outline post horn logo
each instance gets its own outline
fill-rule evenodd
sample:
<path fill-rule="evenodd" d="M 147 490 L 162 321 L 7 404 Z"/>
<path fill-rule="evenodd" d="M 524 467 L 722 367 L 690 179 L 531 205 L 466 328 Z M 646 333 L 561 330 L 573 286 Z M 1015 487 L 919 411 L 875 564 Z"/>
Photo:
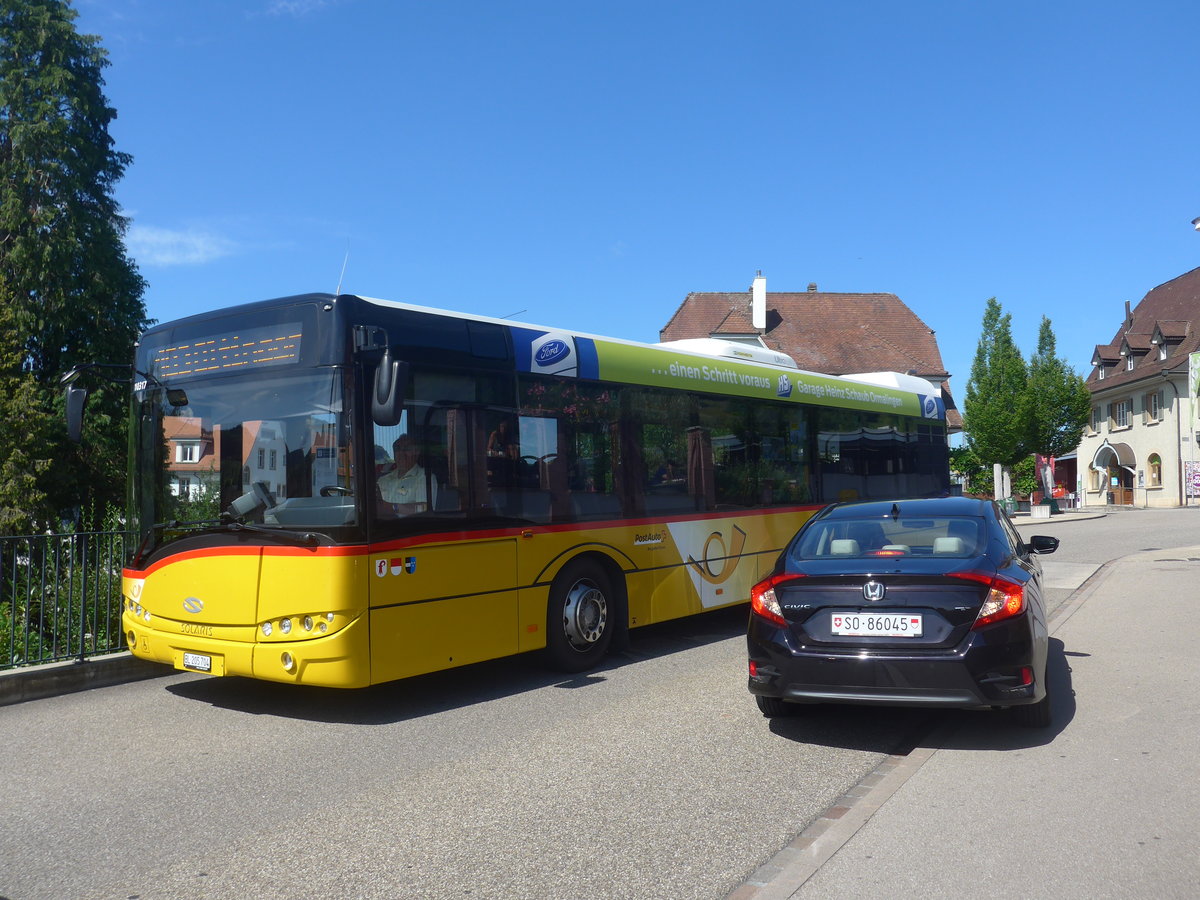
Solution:
<path fill-rule="evenodd" d="M 742 551 L 746 542 L 746 534 L 740 527 L 733 525 L 730 546 L 726 548 L 724 536 L 719 532 L 711 532 L 705 542 L 701 561 L 689 554 L 688 563 L 704 581 L 714 585 L 719 585 L 730 579 L 740 560 Z M 714 564 L 718 564 L 718 568 L 714 572 Z"/>

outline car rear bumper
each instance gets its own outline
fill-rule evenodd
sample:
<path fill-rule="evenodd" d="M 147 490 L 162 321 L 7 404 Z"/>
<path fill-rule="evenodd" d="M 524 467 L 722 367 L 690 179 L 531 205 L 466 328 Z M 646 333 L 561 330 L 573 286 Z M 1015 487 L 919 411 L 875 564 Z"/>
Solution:
<path fill-rule="evenodd" d="M 750 693 L 802 703 L 833 703 L 962 708 L 982 708 L 1021 705 L 1036 702 L 1044 696 L 1045 653 L 1038 654 L 1028 630 L 1011 626 L 971 633 L 956 649 L 940 652 L 863 651 L 801 648 L 793 645 L 790 634 L 753 622 L 748 637 L 749 656 L 758 673 L 747 680 Z M 1033 669 L 1033 683 L 1022 684 L 1021 669 Z"/>

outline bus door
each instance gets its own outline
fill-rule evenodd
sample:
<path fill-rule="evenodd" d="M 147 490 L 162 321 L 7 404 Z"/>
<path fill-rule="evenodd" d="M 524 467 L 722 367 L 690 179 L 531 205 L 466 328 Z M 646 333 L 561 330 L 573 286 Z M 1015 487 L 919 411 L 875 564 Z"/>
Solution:
<path fill-rule="evenodd" d="M 488 484 L 486 444 L 491 416 L 478 404 L 443 402 L 407 406 L 398 426 L 374 428 L 375 460 L 375 517 L 372 540 L 370 589 L 372 681 L 380 682 L 509 655 L 518 652 L 517 603 L 517 533 L 497 518 Z M 419 374 L 413 381 L 419 397 L 422 387 Z"/>

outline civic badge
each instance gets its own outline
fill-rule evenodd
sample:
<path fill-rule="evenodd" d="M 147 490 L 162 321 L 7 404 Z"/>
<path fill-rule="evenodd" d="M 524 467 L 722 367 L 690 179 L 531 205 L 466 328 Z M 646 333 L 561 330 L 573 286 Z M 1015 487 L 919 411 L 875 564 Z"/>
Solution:
<path fill-rule="evenodd" d="M 885 595 L 886 589 L 884 584 L 874 580 L 869 580 L 863 586 L 863 595 L 865 600 L 875 602 L 883 600 Z"/>

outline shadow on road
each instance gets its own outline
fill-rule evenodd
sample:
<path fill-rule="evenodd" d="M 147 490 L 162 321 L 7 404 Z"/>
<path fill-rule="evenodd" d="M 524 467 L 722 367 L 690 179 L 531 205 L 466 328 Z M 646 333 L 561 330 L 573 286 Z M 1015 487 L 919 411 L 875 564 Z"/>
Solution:
<path fill-rule="evenodd" d="M 1051 726 L 1045 729 L 1028 729 L 1017 723 L 1010 712 L 994 710 L 946 710 L 858 705 L 800 705 L 795 716 L 771 719 L 770 730 L 778 736 L 799 742 L 844 749 L 905 755 L 915 748 L 934 746 L 957 749 L 984 750 L 1014 750 L 1049 744 L 1070 723 L 1075 713 L 1075 702 L 1068 656 L 1060 639 L 1050 638 L 1047 663 L 1053 713 Z"/>
<path fill-rule="evenodd" d="M 538 652 L 471 665 L 356 690 L 299 686 L 235 677 L 213 678 L 203 677 L 170 683 L 165 689 L 180 697 L 254 715 L 265 715 L 341 724 L 384 725 L 552 686 L 581 691 L 606 679 L 607 672 L 746 634 L 747 607 L 740 606 L 633 630 L 628 649 L 612 653 L 601 666 L 584 673 L 568 675 L 546 669 Z"/>
<path fill-rule="evenodd" d="M 1061 639 L 1051 637 L 1049 641 L 1047 665 L 1051 696 L 1052 720 L 1050 726 L 1044 729 L 1027 729 L 1014 722 L 1007 713 L 996 714 L 986 711 L 957 713 L 946 731 L 939 734 L 937 746 L 948 749 L 977 750 L 1017 750 L 1050 744 L 1068 727 L 1076 712 L 1075 696 L 1069 657 L 1079 653 L 1068 653 Z"/>

